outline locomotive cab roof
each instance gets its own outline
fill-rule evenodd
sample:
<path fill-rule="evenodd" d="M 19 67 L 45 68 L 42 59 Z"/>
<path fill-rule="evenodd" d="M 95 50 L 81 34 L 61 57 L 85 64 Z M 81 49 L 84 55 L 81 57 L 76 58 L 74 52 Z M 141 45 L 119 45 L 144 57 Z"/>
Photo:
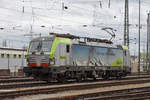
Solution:
<path fill-rule="evenodd" d="M 31 40 L 32 41 L 39 41 L 42 40 L 40 41 L 45 40 L 53 40 L 54 38 L 54 36 L 41 36 L 43 37 L 38 37 Z"/>
<path fill-rule="evenodd" d="M 50 35 L 49 36 L 45 36 L 32 39 L 31 41 L 47 40 L 49 40 L 53 41 L 55 37 L 64 38 L 68 38 L 72 40 L 72 44 L 86 45 L 93 46 L 107 47 L 110 48 L 118 48 L 126 50 L 128 50 L 128 47 L 126 46 L 118 45 L 114 45 L 111 41 L 104 39 L 91 38 L 87 37 L 81 37 L 69 34 L 64 34 L 50 33 Z"/>

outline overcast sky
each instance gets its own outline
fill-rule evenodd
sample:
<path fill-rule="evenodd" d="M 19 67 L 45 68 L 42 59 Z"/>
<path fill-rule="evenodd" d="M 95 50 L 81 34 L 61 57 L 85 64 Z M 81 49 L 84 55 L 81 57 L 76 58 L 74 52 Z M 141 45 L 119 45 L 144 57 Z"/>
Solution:
<path fill-rule="evenodd" d="M 5 28 L 2 30 L 0 30 L 0 38 L 1 36 L 0 44 L 1 44 L 3 40 L 7 40 L 8 45 L 12 47 L 22 47 L 23 45 L 27 45 L 29 40 L 32 38 L 23 35 L 32 33 L 31 32 L 31 25 L 33 34 L 37 34 L 41 33 L 43 36 L 49 34 L 49 32 L 66 33 L 70 33 L 76 35 L 83 36 L 87 36 L 101 38 L 105 38 L 109 39 L 111 36 L 104 31 L 101 30 L 101 28 L 106 27 L 111 27 L 118 31 L 114 32 L 116 33 L 116 38 L 113 40 L 115 44 L 122 44 L 123 42 L 123 32 L 124 26 L 123 28 L 124 20 L 124 0 L 110 0 L 110 8 L 109 5 L 109 0 L 0 0 L 0 28 Z M 134 39 L 134 38 L 138 39 L 138 0 L 129 0 L 129 12 L 130 34 L 130 39 Z M 146 26 L 147 14 L 150 10 L 150 1 L 148 0 L 141 0 L 141 25 L 142 23 L 141 36 L 142 40 L 141 41 L 142 46 L 141 50 L 143 50 L 144 44 L 145 41 L 146 43 L 146 34 L 147 28 Z M 131 53 L 133 54 L 137 52 L 135 48 L 137 48 L 138 44 L 137 45 L 138 40 L 132 40 L 130 46 Z M 83 27 L 83 25 L 87 25 L 87 27 Z M 63 8 L 63 6 L 68 8 Z M 23 6 L 24 8 L 24 13 L 23 10 Z M 43 26 L 45 27 L 40 27 Z"/>

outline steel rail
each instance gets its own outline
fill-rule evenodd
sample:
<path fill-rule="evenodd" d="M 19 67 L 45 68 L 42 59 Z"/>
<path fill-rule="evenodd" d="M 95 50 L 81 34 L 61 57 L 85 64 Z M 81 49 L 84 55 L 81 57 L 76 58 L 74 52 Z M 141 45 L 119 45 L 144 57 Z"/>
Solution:
<path fill-rule="evenodd" d="M 66 83 L 61 83 L 55 82 L 47 83 L 44 81 L 36 81 L 32 79 L 27 80 L 29 79 L 18 79 L 20 80 L 16 79 L 18 80 L 6 80 L 1 83 L 0 81 L 0 91 L 2 89 L 6 89 L 21 88 L 34 87 L 47 86 L 54 85 L 73 84 L 76 82 L 74 81 L 69 81 Z M 121 79 L 120 81 L 127 80 L 140 79 L 144 78 L 145 79 L 150 77 L 150 76 L 140 76 L 136 77 L 129 77 Z M 100 79 L 96 81 L 90 80 L 83 81 L 81 82 L 77 82 L 80 83 L 85 83 L 92 82 L 90 83 L 97 82 L 104 82 L 107 80 Z M 108 82 L 112 81 L 115 82 L 113 81 L 117 81 L 119 80 L 113 80 L 114 79 L 110 80 L 108 80 Z"/>
<path fill-rule="evenodd" d="M 39 99 L 42 100 L 140 100 L 149 99 L 150 97 L 150 87 L 141 87 L 143 88 L 139 88 L 125 89 L 112 91 L 102 92 L 98 92 L 89 94 L 79 95 L 66 96 L 62 97 L 49 98 L 43 99 Z"/>
<path fill-rule="evenodd" d="M 150 79 L 139 79 L 137 80 L 127 80 L 117 81 L 119 82 L 115 81 L 100 82 L 88 83 L 68 84 L 60 85 L 44 86 L 29 88 L 20 88 L 4 90 L 0 90 L 0 98 L 4 98 L 8 97 L 10 98 L 18 96 L 28 95 L 39 94 L 51 93 L 55 93 L 64 91 L 73 90 L 82 90 L 86 89 L 101 88 L 113 86 L 127 85 L 132 84 L 138 84 L 149 83 L 150 81 Z"/>

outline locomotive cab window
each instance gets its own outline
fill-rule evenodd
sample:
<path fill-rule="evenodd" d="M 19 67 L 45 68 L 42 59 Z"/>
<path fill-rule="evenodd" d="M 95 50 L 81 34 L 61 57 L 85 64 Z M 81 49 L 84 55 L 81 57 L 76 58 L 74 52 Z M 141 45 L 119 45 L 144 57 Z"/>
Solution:
<path fill-rule="evenodd" d="M 66 52 L 69 53 L 70 51 L 70 45 L 66 45 Z"/>
<path fill-rule="evenodd" d="M 52 42 L 53 41 L 48 40 L 44 40 L 40 41 L 36 40 L 38 41 L 33 41 L 30 43 L 30 47 L 29 52 L 38 52 L 36 51 L 40 52 L 42 51 L 45 52 L 49 52 L 51 48 Z"/>

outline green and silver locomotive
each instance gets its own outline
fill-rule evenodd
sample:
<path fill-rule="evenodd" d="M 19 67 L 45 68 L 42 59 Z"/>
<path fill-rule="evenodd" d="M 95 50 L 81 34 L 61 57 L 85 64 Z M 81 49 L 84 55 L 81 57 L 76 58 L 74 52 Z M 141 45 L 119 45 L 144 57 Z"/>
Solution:
<path fill-rule="evenodd" d="M 27 53 L 26 60 L 27 58 L 28 66 L 23 68 L 26 75 L 31 76 L 32 76 L 37 79 L 49 81 L 57 80 L 58 81 L 62 81 L 70 79 L 75 79 L 79 81 L 85 79 L 90 78 L 97 79 L 95 78 L 100 78 L 109 79 L 110 77 L 114 77 L 119 78 L 123 77 L 130 73 L 131 69 L 130 64 L 130 56 L 128 48 L 125 46 L 111 44 L 113 43 L 107 40 L 98 39 L 85 37 L 80 37 L 67 34 L 54 34 L 53 32 L 53 34 L 47 37 L 41 37 L 31 40 Z"/>

